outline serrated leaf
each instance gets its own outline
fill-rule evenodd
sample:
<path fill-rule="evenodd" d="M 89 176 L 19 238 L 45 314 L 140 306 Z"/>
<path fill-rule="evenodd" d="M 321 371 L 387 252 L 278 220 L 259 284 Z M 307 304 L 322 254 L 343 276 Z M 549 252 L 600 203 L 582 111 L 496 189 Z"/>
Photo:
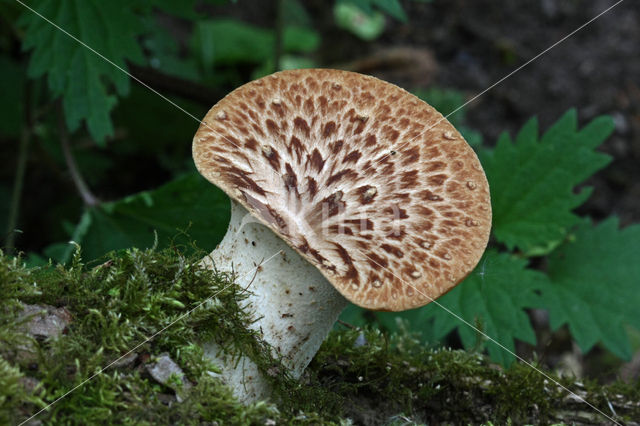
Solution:
<path fill-rule="evenodd" d="M 437 301 L 422 308 L 424 318 L 433 320 L 434 338 L 441 338 L 456 328 L 466 349 L 477 347 L 479 342 L 487 348 L 492 360 L 507 365 L 514 360 L 513 355 L 495 343 L 487 340 L 474 329 L 463 322 L 460 317 L 511 351 L 515 351 L 514 338 L 533 344 L 537 339 L 524 309 L 537 306 L 541 303 L 537 291 L 547 283 L 546 276 L 538 271 L 527 269 L 527 261 L 510 255 L 490 250 L 485 253 L 479 264 L 467 279 Z"/>
<path fill-rule="evenodd" d="M 640 225 L 635 225 L 619 230 L 617 218 L 610 218 L 596 227 L 586 222 L 578 227 L 570 240 L 559 247 L 550 255 L 548 272 L 551 282 L 548 289 L 543 292 L 543 299 L 550 312 L 551 326 L 554 330 L 564 324 L 568 324 L 571 333 L 583 352 L 590 350 L 596 342 L 601 342 L 615 354 L 626 359 L 631 358 L 631 350 L 624 325 L 628 324 L 640 330 L 640 316 L 637 311 L 640 304 Z"/>
<path fill-rule="evenodd" d="M 85 121 L 92 136 L 98 143 L 102 143 L 106 137 L 113 134 L 113 127 L 109 113 L 117 101 L 110 86 L 121 96 L 128 93 L 130 83 L 127 75 L 91 51 L 39 16 L 27 10 L 20 21 L 26 26 L 23 48 L 32 51 L 28 72 L 30 77 L 37 78 L 46 75 L 49 87 L 54 97 L 62 96 L 67 126 L 74 131 Z M 127 60 L 139 62 L 143 59 L 136 39 L 140 32 L 141 25 L 132 11 L 131 3 L 124 0 L 111 0 L 105 3 L 94 0 L 68 0 L 64 1 L 45 1 L 34 7 L 39 13 L 125 70 Z"/>
<path fill-rule="evenodd" d="M 165 246 L 182 231 L 187 231 L 190 240 L 178 238 L 175 242 L 186 243 L 195 241 L 201 249 L 212 250 L 225 234 L 229 218 L 229 201 L 225 194 L 198 175 L 194 173 L 176 179 L 155 190 L 142 192 L 120 200 L 89 209 L 83 216 L 74 235 L 74 240 L 81 245 L 84 259 L 95 259 L 110 251 L 132 247 L 143 248 L 153 246 L 156 234 L 160 246 Z M 67 260 L 70 253 L 66 252 L 62 261 Z"/>
<path fill-rule="evenodd" d="M 610 162 L 608 155 L 593 151 L 613 132 L 614 124 L 610 117 L 600 117 L 593 120 L 581 130 L 577 130 L 577 115 L 575 110 L 568 110 L 540 139 L 538 135 L 538 124 L 535 118 L 524 125 L 514 141 L 506 134 L 502 134 L 494 150 L 481 151 L 480 156 L 491 188 L 493 212 L 493 231 L 497 240 L 503 243 L 511 250 L 517 248 L 527 255 L 542 255 L 548 253 L 560 243 L 570 228 L 578 223 L 580 219 L 571 212 L 590 196 L 590 188 L 582 189 L 579 193 L 574 193 L 574 187 Z"/>

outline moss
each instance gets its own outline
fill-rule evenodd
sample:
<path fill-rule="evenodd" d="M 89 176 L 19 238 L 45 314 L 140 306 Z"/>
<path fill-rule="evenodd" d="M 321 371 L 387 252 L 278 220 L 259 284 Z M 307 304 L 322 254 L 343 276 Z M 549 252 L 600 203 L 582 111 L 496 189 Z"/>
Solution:
<path fill-rule="evenodd" d="M 560 419 L 567 407 L 565 392 L 525 365 L 517 364 L 506 371 L 492 364 L 482 355 L 457 351 L 426 349 L 406 333 L 388 336 L 375 329 L 333 331 L 299 382 L 288 377 L 277 360 L 272 358 L 266 345 L 246 328 L 248 319 L 237 303 L 244 297 L 244 290 L 233 284 L 233 277 L 199 268 L 197 257 L 185 258 L 175 248 L 162 251 L 133 249 L 110 255 L 98 263 L 83 264 L 78 252 L 67 267 L 49 265 L 34 269 L 25 269 L 19 260 L 0 255 L 0 327 L 0 423 L 17 423 L 79 386 L 37 417 L 49 424 L 93 424 L 97 423 L 152 424 L 346 424 L 350 419 L 359 424 L 405 424 L 409 422 L 497 423 L 552 422 Z M 226 387 L 206 372 L 215 369 L 204 357 L 199 343 L 213 339 L 225 343 L 224 348 L 230 358 L 244 352 L 253 358 L 274 386 L 273 399 L 244 407 L 233 398 Z M 631 403 L 625 408 L 622 400 L 638 401 L 640 385 L 621 384 L 605 387 L 590 383 L 579 385 L 566 378 L 563 383 L 609 413 L 608 405 L 613 401 L 619 413 L 632 418 L 640 416 L 639 408 Z M 27 319 L 20 315 L 22 304 L 48 304 L 68 310 L 71 321 L 59 338 L 35 339 L 23 330 Z M 156 382 L 144 368 L 157 355 L 166 352 L 182 369 L 193 386 L 182 390 L 178 399 L 171 387 Z M 135 355 L 113 365 L 109 364 L 133 348 Z"/>

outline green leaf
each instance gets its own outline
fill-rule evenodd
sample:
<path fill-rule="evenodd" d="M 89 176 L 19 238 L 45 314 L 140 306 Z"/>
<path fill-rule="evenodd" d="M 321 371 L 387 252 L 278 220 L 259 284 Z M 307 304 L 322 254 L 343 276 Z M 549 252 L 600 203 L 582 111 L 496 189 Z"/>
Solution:
<path fill-rule="evenodd" d="M 205 69 L 210 69 L 215 65 L 241 63 L 260 63 L 273 58 L 275 43 L 275 34 L 273 30 L 260 28 L 232 19 L 215 19 L 198 22 L 195 28 L 191 46 L 197 56 L 199 56 Z M 284 52 L 309 52 L 314 50 L 318 47 L 320 40 L 319 36 L 315 31 L 300 27 L 288 27 L 284 29 L 283 40 Z"/>
<path fill-rule="evenodd" d="M 551 326 L 554 330 L 564 324 L 568 324 L 570 331 L 583 352 L 590 350 L 596 342 L 600 342 L 619 357 L 630 360 L 632 353 L 627 334 L 623 325 L 628 324 L 640 330 L 640 316 L 637 311 L 640 306 L 640 225 L 635 225 L 619 230 L 617 218 L 610 218 L 595 227 L 586 221 L 579 226 L 569 240 L 555 250 L 549 257 L 548 273 L 551 280 L 549 287 L 543 294 L 545 305 L 550 311 Z"/>
<path fill-rule="evenodd" d="M 194 240 L 202 250 L 212 250 L 223 237 L 227 227 L 229 218 L 229 201 L 225 194 L 197 174 L 193 173 L 179 178 L 155 190 L 142 192 L 115 202 L 105 203 L 98 207 L 92 208 L 85 213 L 74 234 L 73 240 L 81 245 L 84 259 L 95 259 L 110 251 L 131 247 L 144 248 L 154 245 L 156 232 L 160 247 L 166 246 L 183 230 L 188 233 L 190 239 L 180 238 L 173 240 L 180 243 L 188 243 Z M 69 249 L 62 260 L 67 260 L 73 250 Z"/>
<path fill-rule="evenodd" d="M 49 87 L 54 97 L 62 96 L 67 125 L 71 131 L 76 130 L 84 120 L 92 136 L 98 143 L 103 143 L 106 137 L 113 134 L 113 126 L 109 114 L 117 99 L 112 93 L 111 86 L 120 97 L 129 92 L 129 77 L 124 73 L 66 34 L 61 29 L 69 33 L 123 69 L 127 69 L 126 60 L 141 62 L 142 54 L 136 40 L 140 32 L 141 25 L 132 11 L 131 3 L 124 0 L 112 0 L 105 2 L 94 0 L 67 0 L 63 1 L 42 1 L 35 9 L 62 29 L 57 28 L 29 10 L 25 11 L 21 21 L 26 27 L 23 48 L 32 51 L 28 72 L 30 78 L 38 78 L 46 75 Z"/>
<path fill-rule="evenodd" d="M 271 31 L 259 28 L 231 19 L 218 19 L 198 22 L 194 30 L 194 44 L 197 52 L 201 57 L 205 68 L 210 68 L 215 64 L 225 64 L 241 62 L 257 63 L 265 60 L 273 54 L 273 47 L 274 37 Z"/>
<path fill-rule="evenodd" d="M 365 41 L 370 41 L 375 39 L 381 35 L 384 30 L 385 24 L 385 18 L 381 13 L 373 11 L 368 12 L 357 5 L 350 2 L 338 2 L 334 8 L 334 16 L 337 26 L 349 31 Z"/>
<path fill-rule="evenodd" d="M 493 211 L 493 229 L 495 238 L 512 250 L 517 247 L 527 256 L 547 254 L 561 242 L 571 227 L 578 223 L 579 218 L 571 212 L 590 196 L 590 188 L 585 188 L 576 194 L 573 188 L 610 162 L 609 156 L 593 151 L 613 132 L 614 124 L 610 117 L 605 116 L 594 119 L 581 130 L 577 130 L 577 116 L 575 110 L 568 110 L 539 140 L 537 119 L 532 119 L 521 129 L 514 143 L 508 134 L 502 134 L 494 150 L 481 150 L 480 155 L 491 188 Z"/>
<path fill-rule="evenodd" d="M 319 34 L 312 30 L 306 28 L 293 26 L 285 27 L 283 34 L 283 46 L 285 52 L 291 52 L 308 53 L 312 52 L 318 48 L 320 44 L 320 38 Z"/>
<path fill-rule="evenodd" d="M 460 319 L 460 317 L 512 352 L 515 352 L 514 339 L 518 339 L 535 345 L 536 337 L 524 308 L 540 306 L 540 300 L 537 291 L 547 283 L 547 277 L 540 272 L 526 268 L 528 261 L 490 249 L 467 279 L 445 295 L 421 309 L 424 320 L 433 319 L 433 338 L 440 339 L 457 328 L 463 344 L 467 348 L 486 346 L 492 359 L 505 365 L 510 364 L 514 359 L 513 355 L 492 341 L 485 341 L 485 337 Z"/>

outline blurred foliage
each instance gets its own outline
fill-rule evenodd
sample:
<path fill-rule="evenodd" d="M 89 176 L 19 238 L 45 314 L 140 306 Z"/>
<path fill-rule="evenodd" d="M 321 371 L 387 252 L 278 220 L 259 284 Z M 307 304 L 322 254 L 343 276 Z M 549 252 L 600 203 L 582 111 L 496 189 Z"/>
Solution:
<path fill-rule="evenodd" d="M 211 251 L 219 243 L 226 230 L 229 219 L 229 204 L 227 196 L 208 182 L 198 174 L 193 173 L 178 178 L 155 190 L 138 193 L 115 202 L 106 202 L 86 210 L 70 237 L 73 243 L 82 245 L 85 256 L 89 259 L 95 259 L 110 251 L 121 249 L 127 247 L 148 247 L 157 245 L 156 240 L 163 247 L 170 243 L 188 246 L 193 240 L 201 249 Z M 57 262 L 65 263 L 69 260 L 74 249 L 74 244 L 59 243 L 49 247 L 49 253 L 55 253 Z M 30 258 L 33 264 L 46 263 L 46 259 L 34 257 Z"/>
<path fill-rule="evenodd" d="M 192 47 L 197 57 L 201 58 L 203 67 L 208 71 L 212 70 L 213 66 L 223 64 L 248 63 L 252 64 L 261 63 L 270 59 L 273 55 L 275 44 L 275 31 L 255 27 L 235 20 L 223 19 L 199 21 L 194 28 L 194 36 L 192 40 Z M 319 44 L 319 36 L 314 30 L 290 26 L 284 29 L 283 36 L 283 48 L 285 52 L 309 53 L 315 50 Z"/>
<path fill-rule="evenodd" d="M 334 14 L 337 25 L 351 32 L 360 38 L 366 41 L 370 41 L 375 39 L 383 33 L 385 25 L 385 19 L 383 14 L 373 10 L 369 13 L 367 13 L 356 5 L 350 2 L 340 2 L 334 6 Z"/>
<path fill-rule="evenodd" d="M 324 37 L 302 1 L 282 0 L 279 17 L 269 17 L 267 23 L 245 21 L 232 14 L 219 14 L 226 1 L 115 0 L 45 0 L 29 3 L 42 17 L 13 1 L 0 1 L 0 90 L 4 101 L 0 107 L 0 140 L 13 160 L 22 134 L 32 137 L 28 177 L 14 177 L 12 167 L 0 171 L 0 221 L 8 223 L 12 180 L 27 179 L 30 185 L 23 195 L 24 212 L 17 226 L 33 244 L 27 250 L 29 263 L 67 262 L 80 242 L 87 260 L 99 259 L 109 251 L 195 242 L 204 250 L 211 250 L 224 234 L 228 217 L 228 199 L 195 173 L 190 156 L 190 141 L 205 110 L 234 87 L 280 68 L 331 66 L 319 60 Z M 632 352 L 624 326 L 640 327 L 634 314 L 640 282 L 636 226 L 620 230 L 613 218 L 595 227 L 572 212 L 590 196 L 590 189 L 581 187 L 585 180 L 608 163 L 609 158 L 595 150 L 614 129 L 609 117 L 600 117 L 578 130 L 576 111 L 569 111 L 541 136 L 534 118 L 513 138 L 504 133 L 494 149 L 483 145 L 482 135 L 465 124 L 465 94 L 453 89 L 432 87 L 414 92 L 434 106 L 458 128 L 480 156 L 492 188 L 494 227 L 492 246 L 467 280 L 435 303 L 424 308 L 400 314 L 372 313 L 351 306 L 341 318 L 357 325 L 372 323 L 386 330 L 398 331 L 399 320 L 409 320 L 410 332 L 419 332 L 425 342 L 439 343 L 457 333 L 466 349 L 487 350 L 494 360 L 507 364 L 514 358 L 458 318 L 513 350 L 516 339 L 533 344 L 536 338 L 526 311 L 531 308 L 548 309 L 554 330 L 566 323 L 584 352 L 599 342 L 620 357 L 628 358 Z M 329 11 L 336 31 L 370 41 L 382 36 L 389 21 L 400 26 L 409 19 L 399 0 L 336 0 Z M 72 154 L 89 187 L 104 201 L 85 207 L 74 191 L 61 143 L 62 128 L 70 132 Z M 123 71 L 135 73 L 168 98 L 164 99 L 136 83 Z M 278 38 L 282 42 L 280 56 L 276 55 Z M 61 123 L 55 113 L 61 107 Z M 86 47 L 68 36 L 78 37 Z"/>

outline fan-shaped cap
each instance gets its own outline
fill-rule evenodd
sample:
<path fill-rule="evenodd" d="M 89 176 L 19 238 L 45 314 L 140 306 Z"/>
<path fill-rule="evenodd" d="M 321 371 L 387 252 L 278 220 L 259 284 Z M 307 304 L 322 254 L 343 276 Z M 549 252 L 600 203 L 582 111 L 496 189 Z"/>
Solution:
<path fill-rule="evenodd" d="M 475 153 L 451 124 L 428 104 L 396 86 L 372 77 L 350 72 L 325 69 L 281 71 L 244 85 L 230 93 L 209 111 L 194 138 L 192 155 L 201 174 L 241 204 L 320 270 L 342 295 L 354 303 L 369 309 L 398 311 L 422 306 L 450 290 L 476 266 L 487 244 L 491 222 L 491 210 L 488 183 Z"/>

